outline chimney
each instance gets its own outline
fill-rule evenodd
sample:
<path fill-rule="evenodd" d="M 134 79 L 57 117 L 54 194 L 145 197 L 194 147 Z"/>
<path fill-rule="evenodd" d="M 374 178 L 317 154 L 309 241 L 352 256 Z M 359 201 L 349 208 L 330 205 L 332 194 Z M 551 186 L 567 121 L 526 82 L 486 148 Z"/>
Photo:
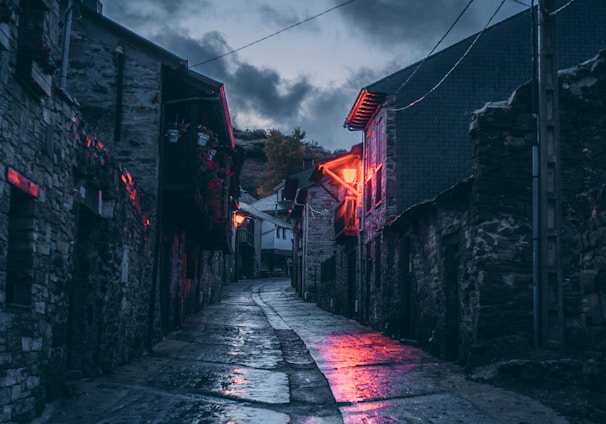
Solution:
<path fill-rule="evenodd" d="M 303 167 L 304 169 L 308 169 L 313 167 L 315 166 L 314 159 L 314 158 L 305 158 L 303 161 Z"/>
<path fill-rule="evenodd" d="M 103 13 L 103 3 L 99 0 L 82 0 L 82 6 L 90 10 L 102 15 Z"/>

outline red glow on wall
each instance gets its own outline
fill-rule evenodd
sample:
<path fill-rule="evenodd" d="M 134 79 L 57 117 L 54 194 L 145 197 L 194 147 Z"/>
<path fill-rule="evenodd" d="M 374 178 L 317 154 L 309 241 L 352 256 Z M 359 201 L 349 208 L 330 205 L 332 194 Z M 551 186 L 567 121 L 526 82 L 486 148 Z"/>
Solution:
<path fill-rule="evenodd" d="M 39 186 L 23 176 L 14 169 L 9 167 L 7 171 L 7 178 L 8 182 L 18 188 L 36 198 L 40 197 L 39 196 Z"/>
<path fill-rule="evenodd" d="M 122 180 L 125 185 L 128 196 L 131 201 L 132 205 L 137 209 L 138 213 L 141 213 L 140 206 L 137 197 L 137 187 L 133 180 L 132 176 L 128 170 L 123 169 L 121 177 Z"/>
<path fill-rule="evenodd" d="M 342 156 L 319 166 L 318 170 L 322 173 L 324 181 L 327 181 L 331 188 L 332 194 L 334 198 L 342 203 L 335 211 L 335 222 L 341 223 L 344 235 L 349 236 L 357 236 L 359 229 L 359 215 L 358 210 L 361 204 L 362 194 L 362 183 L 361 178 L 362 174 L 361 152 L 352 149 L 351 153 Z M 326 185 L 321 185 L 326 189 Z"/>
<path fill-rule="evenodd" d="M 91 136 L 87 134 L 85 137 L 85 144 L 87 149 L 84 153 L 84 155 L 87 159 L 90 158 L 97 160 L 100 165 L 104 166 L 106 162 L 106 158 L 110 157 L 109 154 L 105 148 L 104 144 L 95 135 Z"/>
<path fill-rule="evenodd" d="M 142 218 L 142 223 L 146 231 L 151 224 L 150 215 L 150 211 L 143 212 L 142 210 L 141 203 L 139 197 L 138 184 L 134 180 L 130 172 L 126 169 L 122 169 L 121 179 L 125 186 L 126 191 L 131 204 L 136 211 Z"/>

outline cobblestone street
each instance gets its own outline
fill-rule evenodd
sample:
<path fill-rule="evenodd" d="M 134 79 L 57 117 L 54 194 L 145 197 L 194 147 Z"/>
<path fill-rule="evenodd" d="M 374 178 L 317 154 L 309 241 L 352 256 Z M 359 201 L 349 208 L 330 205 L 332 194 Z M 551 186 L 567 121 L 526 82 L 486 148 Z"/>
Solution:
<path fill-rule="evenodd" d="M 461 370 L 449 363 L 439 361 L 417 348 L 401 344 L 350 320 L 324 311 L 300 299 L 286 280 L 245 280 L 227 285 L 222 301 L 191 317 L 183 328 L 167 337 L 152 352 L 106 376 L 93 379 L 73 380 L 65 389 L 72 397 L 50 403 L 36 424 L 105 423 L 361 423 L 567 423 L 565 419 L 546 407 L 524 396 L 467 380 Z"/>

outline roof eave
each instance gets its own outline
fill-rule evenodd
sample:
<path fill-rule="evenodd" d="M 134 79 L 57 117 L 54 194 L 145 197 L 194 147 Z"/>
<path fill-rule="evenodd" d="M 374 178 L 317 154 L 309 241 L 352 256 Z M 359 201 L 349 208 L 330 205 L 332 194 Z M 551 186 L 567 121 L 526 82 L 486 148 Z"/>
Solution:
<path fill-rule="evenodd" d="M 387 97 L 385 93 L 376 93 L 369 91 L 366 87 L 359 92 L 359 93 L 344 123 L 344 127 L 351 131 L 357 131 L 364 130 L 373 117 L 379 109 Z"/>

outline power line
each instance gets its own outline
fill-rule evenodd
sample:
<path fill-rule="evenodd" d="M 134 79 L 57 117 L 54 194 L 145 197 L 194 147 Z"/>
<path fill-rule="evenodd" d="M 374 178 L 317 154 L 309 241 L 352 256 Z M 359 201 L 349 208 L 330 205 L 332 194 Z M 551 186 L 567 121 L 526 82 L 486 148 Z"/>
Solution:
<path fill-rule="evenodd" d="M 550 16 L 554 16 L 572 4 L 575 0 L 569 0 L 568 2 L 559 8 L 552 12 L 548 12 Z"/>
<path fill-rule="evenodd" d="M 531 5 L 519 0 L 511 0 L 516 3 L 524 6 L 530 8 L 531 6 Z"/>
<path fill-rule="evenodd" d="M 391 110 L 396 112 L 400 111 L 405 110 L 412 107 L 423 100 L 437 89 L 452 73 L 462 61 L 466 57 L 482 35 L 488 27 L 498 12 L 499 12 L 506 0 L 502 0 L 501 2 L 480 33 L 478 33 L 473 41 L 464 53 L 444 76 L 440 79 L 438 83 L 418 99 L 403 107 Z"/>
<path fill-rule="evenodd" d="M 404 88 L 425 62 L 435 51 L 442 42 L 448 35 L 454 27 L 462 17 L 466 11 L 475 0 L 470 0 L 454 21 L 446 32 L 435 45 L 425 58 L 423 59 L 413 71 L 404 82 L 393 94 L 396 95 Z"/>
<path fill-rule="evenodd" d="M 308 22 L 325 14 L 354 2 L 356 0 L 349 0 L 338 5 L 291 25 L 271 34 L 252 42 L 223 54 L 214 57 L 193 65 L 190 65 L 190 68 L 206 64 L 211 62 L 222 58 L 259 43 L 291 29 Z"/>

